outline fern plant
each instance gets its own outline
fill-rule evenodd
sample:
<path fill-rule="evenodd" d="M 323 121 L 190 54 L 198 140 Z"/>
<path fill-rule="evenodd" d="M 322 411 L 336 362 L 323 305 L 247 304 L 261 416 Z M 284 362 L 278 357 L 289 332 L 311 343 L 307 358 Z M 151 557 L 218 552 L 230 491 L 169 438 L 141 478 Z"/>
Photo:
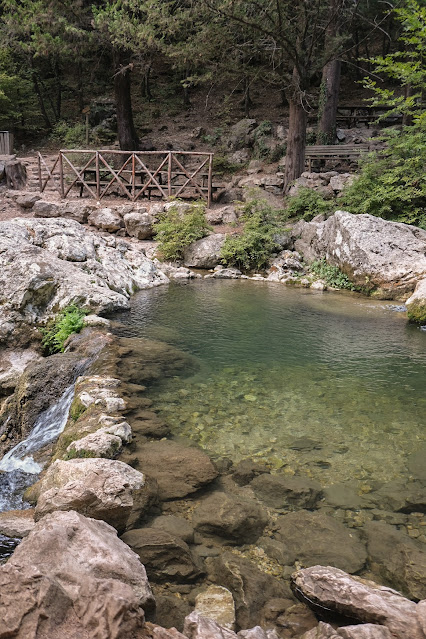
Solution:
<path fill-rule="evenodd" d="M 52 321 L 48 323 L 47 327 L 41 330 L 43 336 L 42 343 L 45 355 L 49 355 L 64 351 L 64 345 L 69 336 L 74 333 L 78 333 L 83 328 L 85 315 L 90 311 L 81 308 L 74 304 L 72 304 L 63 309 Z"/>

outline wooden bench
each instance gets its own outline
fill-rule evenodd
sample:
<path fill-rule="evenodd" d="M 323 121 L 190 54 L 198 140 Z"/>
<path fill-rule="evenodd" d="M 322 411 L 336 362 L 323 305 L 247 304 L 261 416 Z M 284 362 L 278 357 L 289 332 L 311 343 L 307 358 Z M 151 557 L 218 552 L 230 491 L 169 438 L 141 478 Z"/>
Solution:
<path fill-rule="evenodd" d="M 324 160 L 331 159 L 338 160 L 343 159 L 350 160 L 354 160 L 358 159 L 361 153 L 367 153 L 369 150 L 369 144 L 343 144 L 339 145 L 327 145 L 307 146 L 305 153 L 305 160 L 308 164 L 309 172 L 312 168 L 312 160 Z"/>

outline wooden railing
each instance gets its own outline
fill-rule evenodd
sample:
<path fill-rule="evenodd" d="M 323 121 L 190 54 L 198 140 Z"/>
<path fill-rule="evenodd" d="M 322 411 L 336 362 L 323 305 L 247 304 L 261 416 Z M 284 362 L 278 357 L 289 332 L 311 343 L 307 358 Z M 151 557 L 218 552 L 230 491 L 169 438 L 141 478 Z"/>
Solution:
<path fill-rule="evenodd" d="M 204 198 L 210 207 L 212 192 L 212 171 L 213 153 L 158 151 L 141 152 L 102 150 L 60 150 L 51 168 L 39 152 L 38 157 L 38 168 L 40 193 L 44 191 L 50 180 L 62 197 L 66 198 L 73 188 L 79 188 L 81 197 L 84 192 L 98 201 L 108 195 L 121 195 L 133 201 L 146 197 L 157 197 L 163 199 L 171 197 L 192 198 Z"/>

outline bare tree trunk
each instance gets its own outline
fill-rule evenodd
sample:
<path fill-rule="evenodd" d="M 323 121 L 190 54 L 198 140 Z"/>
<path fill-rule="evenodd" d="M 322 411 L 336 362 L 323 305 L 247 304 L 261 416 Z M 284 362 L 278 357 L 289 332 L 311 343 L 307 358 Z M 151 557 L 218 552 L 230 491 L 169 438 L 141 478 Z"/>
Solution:
<path fill-rule="evenodd" d="M 123 52 L 115 49 L 113 53 L 114 77 L 114 88 L 116 104 L 117 125 L 119 145 L 121 150 L 138 150 L 140 142 L 134 126 L 131 99 L 131 86 L 130 75 L 131 69 L 127 55 Z"/>
<path fill-rule="evenodd" d="M 336 121 L 340 84 L 341 63 L 340 60 L 331 60 L 323 69 L 320 97 L 319 114 L 320 114 L 317 138 L 318 144 L 333 144 L 336 136 Z"/>
<path fill-rule="evenodd" d="M 285 190 L 287 190 L 293 181 L 299 177 L 304 170 L 305 162 L 306 133 L 307 119 L 307 114 L 305 110 L 301 99 L 297 99 L 300 97 L 296 93 L 289 98 L 290 115 L 285 168 Z"/>

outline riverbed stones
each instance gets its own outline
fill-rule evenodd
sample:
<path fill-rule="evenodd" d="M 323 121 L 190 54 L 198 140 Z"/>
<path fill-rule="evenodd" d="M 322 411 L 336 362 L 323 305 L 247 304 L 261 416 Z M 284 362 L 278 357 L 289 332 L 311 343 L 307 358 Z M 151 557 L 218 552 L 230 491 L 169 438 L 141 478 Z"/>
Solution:
<path fill-rule="evenodd" d="M 194 510 L 192 520 L 196 532 L 201 537 L 209 537 L 226 539 L 228 543 L 240 545 L 247 543 L 254 543 L 261 534 L 268 522 L 267 512 L 253 499 L 232 495 L 222 492 L 216 492 L 203 500 Z"/>
<path fill-rule="evenodd" d="M 142 471 L 149 477 L 155 479 L 158 485 L 160 500 L 167 500 L 185 497 L 203 486 L 211 482 L 218 476 L 218 472 L 208 456 L 198 448 L 188 447 L 170 440 L 155 442 L 149 442 L 141 446 L 139 456 Z"/>
<path fill-rule="evenodd" d="M 225 234 L 214 233 L 194 242 L 185 249 L 184 254 L 184 266 L 192 268 L 209 269 L 214 267 L 219 264 L 221 258 L 220 253 L 226 238 Z"/>
<path fill-rule="evenodd" d="M 251 628 L 260 622 L 263 607 L 269 600 L 279 598 L 290 598 L 291 594 L 287 584 L 260 570 L 251 561 L 229 551 L 225 551 L 219 556 L 205 559 L 209 580 L 230 590 L 234 598 L 237 624 L 240 628 Z"/>
<path fill-rule="evenodd" d="M 208 588 L 197 595 L 195 603 L 195 612 L 202 616 L 212 619 L 221 626 L 230 630 L 235 630 L 235 607 L 232 593 L 226 588 L 216 585 L 210 585 Z"/>
<path fill-rule="evenodd" d="M 136 552 L 147 571 L 149 579 L 155 582 L 171 581 L 181 583 L 195 580 L 200 574 L 192 558 L 189 547 L 182 539 L 167 532 L 154 528 L 142 528 L 128 531 L 120 538 Z"/>
<path fill-rule="evenodd" d="M 350 573 L 355 573 L 364 567 L 367 557 L 365 545 L 361 541 L 358 534 L 355 530 L 346 528 L 343 524 L 332 517 L 319 512 L 299 511 L 287 514 L 277 519 L 275 537 L 279 541 L 284 544 L 286 552 L 293 554 L 298 562 L 305 566 L 320 564 L 335 566 Z"/>
<path fill-rule="evenodd" d="M 144 568 L 136 554 L 118 538 L 114 529 L 106 523 L 87 518 L 75 512 L 56 512 L 43 518 L 23 541 L 9 560 L 8 565 L 20 571 L 37 570 L 45 577 L 59 586 L 72 601 L 74 611 L 82 627 L 100 639 L 131 637 L 135 631 L 141 628 L 143 620 L 143 609 L 148 615 L 154 611 L 155 603 Z"/>
<path fill-rule="evenodd" d="M 34 519 L 39 520 L 47 514 L 56 511 L 63 511 L 74 510 L 88 516 L 106 521 L 112 525 L 119 531 L 123 532 L 128 524 L 137 520 L 144 508 L 148 497 L 144 488 L 145 480 L 142 474 L 128 465 L 116 460 L 96 458 L 72 459 L 68 461 L 57 460 L 48 469 L 40 483 L 40 495 L 38 499 Z"/>
<path fill-rule="evenodd" d="M 393 639 L 391 633 L 386 627 L 375 624 L 365 624 L 349 626 L 336 629 L 327 623 L 320 622 L 318 626 L 315 628 L 302 635 L 301 639 L 386 639 Z"/>
<path fill-rule="evenodd" d="M 364 526 L 363 533 L 367 540 L 367 548 L 370 567 L 373 573 L 378 575 L 384 582 L 397 589 L 410 598 L 419 599 L 424 598 L 426 594 L 426 553 L 424 546 L 395 527 L 380 521 L 370 521 Z"/>
<path fill-rule="evenodd" d="M 323 222 L 300 222 L 293 228 L 294 247 L 303 254 L 305 261 L 310 262 L 325 257 L 330 264 L 339 268 L 357 285 L 377 289 L 383 298 L 390 299 L 401 297 L 412 292 L 418 282 L 426 277 L 426 231 L 402 223 L 392 222 L 366 214 L 356 215 L 343 211 L 338 211 Z"/>
<path fill-rule="evenodd" d="M 254 491 L 258 499 L 273 508 L 282 508 L 286 506 L 291 506 L 299 508 L 315 508 L 322 495 L 322 489 L 319 483 L 306 477 L 287 477 L 279 475 L 262 474 L 251 481 L 250 486 Z"/>
<path fill-rule="evenodd" d="M 292 577 L 293 588 L 309 605 L 319 610 L 323 609 L 328 614 L 336 614 L 361 623 L 379 624 L 386 627 L 395 639 L 424 639 L 418 615 L 417 605 L 394 590 L 377 584 L 373 582 L 350 576 L 343 571 L 336 568 L 320 566 L 314 566 L 296 572 Z"/>
<path fill-rule="evenodd" d="M 12 341 L 14 346 L 34 339 L 34 326 L 48 319 L 59 310 L 74 302 L 98 312 L 127 307 L 130 295 L 139 289 L 147 288 L 167 282 L 167 278 L 145 255 L 142 249 L 123 241 L 117 241 L 115 237 L 105 238 L 90 232 L 73 220 L 55 218 L 51 219 L 15 218 L 13 221 L 0 222 L 0 284 L 5 302 L 0 310 L 0 342 Z"/>

